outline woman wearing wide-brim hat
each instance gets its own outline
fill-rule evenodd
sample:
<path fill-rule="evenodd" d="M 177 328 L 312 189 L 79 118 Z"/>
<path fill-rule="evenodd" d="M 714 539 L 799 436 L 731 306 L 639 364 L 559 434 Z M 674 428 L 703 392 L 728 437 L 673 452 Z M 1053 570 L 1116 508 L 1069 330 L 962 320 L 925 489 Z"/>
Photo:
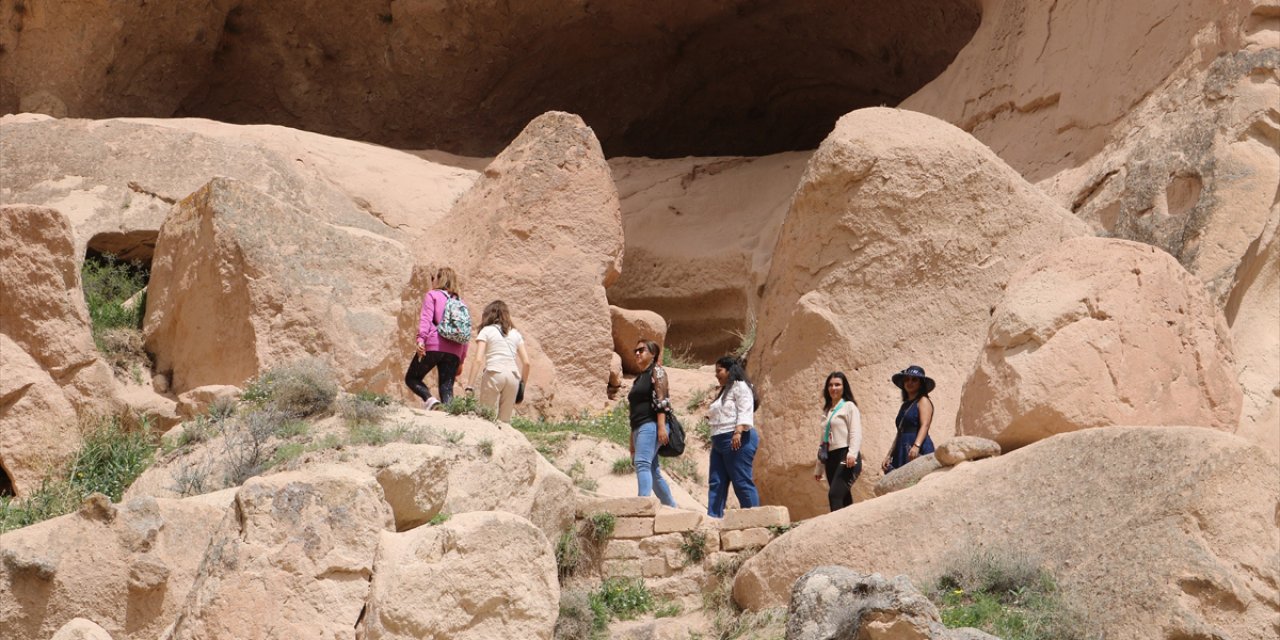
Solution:
<path fill-rule="evenodd" d="M 934 380 L 926 376 L 924 369 L 917 365 L 912 365 L 893 375 L 891 380 L 901 391 L 902 403 L 895 420 L 897 431 L 893 446 L 885 458 L 882 469 L 887 473 L 904 465 L 922 455 L 934 452 L 934 445 L 928 434 L 934 412 L 934 407 L 929 395 L 936 385 Z"/>

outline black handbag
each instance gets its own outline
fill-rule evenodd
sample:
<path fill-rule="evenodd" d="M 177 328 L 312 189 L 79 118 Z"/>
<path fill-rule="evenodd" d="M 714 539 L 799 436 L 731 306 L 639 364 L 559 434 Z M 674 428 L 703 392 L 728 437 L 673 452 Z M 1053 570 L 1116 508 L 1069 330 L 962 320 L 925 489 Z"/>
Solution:
<path fill-rule="evenodd" d="M 525 389 L 525 385 L 522 379 L 519 383 L 517 393 L 515 399 L 515 404 L 520 404 L 524 401 Z"/>
<path fill-rule="evenodd" d="M 668 440 L 666 444 L 659 447 L 658 454 L 663 457 L 675 457 L 679 456 L 684 452 L 686 443 L 685 434 L 683 427 L 678 420 L 674 411 L 668 410 L 666 413 L 666 426 L 668 434 Z"/>

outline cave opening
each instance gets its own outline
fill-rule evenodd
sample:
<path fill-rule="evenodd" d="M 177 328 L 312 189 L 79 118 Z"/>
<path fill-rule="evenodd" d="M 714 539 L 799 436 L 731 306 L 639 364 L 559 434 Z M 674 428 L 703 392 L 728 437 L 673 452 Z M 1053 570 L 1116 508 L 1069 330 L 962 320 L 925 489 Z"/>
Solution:
<path fill-rule="evenodd" d="M 0 497 L 12 497 L 16 496 L 16 489 L 13 481 L 7 470 L 4 467 L 2 461 L 0 461 Z"/>
<path fill-rule="evenodd" d="M 186 97 L 175 115 L 205 117 L 232 122 L 278 124 L 403 148 L 435 149 L 463 155 L 491 156 L 501 151 L 531 119 L 551 109 L 578 113 L 593 128 L 607 156 L 671 157 L 767 154 L 815 148 L 842 114 L 865 106 L 895 106 L 941 73 L 974 35 L 981 18 L 977 0 L 798 0 L 790 3 L 755 0 L 697 3 L 672 0 L 558 3 L 494 3 L 470 7 L 447 20 L 420 5 L 397 2 L 378 12 L 358 3 L 300 14 L 287 4 L 245 0 L 228 19 L 206 79 Z"/>

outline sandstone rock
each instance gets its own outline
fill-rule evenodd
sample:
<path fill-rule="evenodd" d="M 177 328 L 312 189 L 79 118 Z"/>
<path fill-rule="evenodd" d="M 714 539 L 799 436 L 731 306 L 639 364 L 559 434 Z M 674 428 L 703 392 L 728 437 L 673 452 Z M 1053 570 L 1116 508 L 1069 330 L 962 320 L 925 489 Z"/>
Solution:
<path fill-rule="evenodd" d="M 609 370 L 608 387 L 612 390 L 619 388 L 623 382 L 623 368 L 621 356 L 615 352 L 611 357 Z"/>
<path fill-rule="evenodd" d="M 829 638 L 908 639 L 922 640 L 946 637 L 947 632 L 935 606 L 915 589 L 905 575 L 887 579 L 878 574 L 862 574 L 842 566 L 820 566 L 801 576 L 792 587 L 787 620 L 787 640 L 824 640 Z"/>
<path fill-rule="evenodd" d="M 586 496 L 580 496 L 577 512 L 582 516 L 586 516 L 597 513 L 609 513 L 618 517 L 631 516 L 654 516 L 657 512 L 658 502 L 650 497 L 601 498 Z"/>
<path fill-rule="evenodd" d="M 442 510 L 449 492 L 448 463 L 441 448 L 420 445 L 412 447 L 398 447 L 393 454 L 385 449 L 375 450 L 372 456 L 382 457 L 384 466 L 369 458 L 370 465 L 380 466 L 375 476 L 383 491 L 383 495 L 394 515 L 397 531 L 405 531 L 427 523 Z"/>
<path fill-rule="evenodd" d="M 989 311 L 999 300 L 1009 277 L 1024 261 L 1070 237 L 1085 234 L 1086 227 L 961 130 L 921 114 L 876 107 L 847 114 L 811 159 L 782 229 L 765 289 L 751 369 L 765 398 L 756 421 L 770 426 L 755 464 L 764 502 L 785 504 L 798 519 L 826 511 L 825 495 L 814 487 L 811 474 L 820 425 L 819 388 L 829 371 L 842 370 L 848 375 L 861 410 L 864 429 L 863 454 L 870 460 L 880 460 L 891 444 L 900 396 L 888 378 L 911 362 L 922 365 L 938 383 L 932 432 L 936 441 L 950 437 L 962 384 L 989 325 Z M 880 472 L 871 463 L 855 486 L 855 499 L 867 498 Z"/>
<path fill-rule="evenodd" d="M 261 619 L 244 612 L 263 611 L 272 618 L 272 634 L 278 637 L 348 638 L 366 601 L 380 533 L 391 529 L 394 523 L 379 486 L 370 476 L 343 467 L 325 467 L 250 479 L 237 492 L 235 506 L 213 534 L 199 572 L 169 636 L 173 640 L 196 638 L 245 638 L 261 636 Z"/>
<path fill-rule="evenodd" d="M 668 324 L 660 315 L 652 311 L 627 309 L 610 305 L 613 349 L 622 359 L 624 373 L 638 375 L 642 370 L 637 363 L 634 351 L 638 342 L 642 340 L 654 341 L 660 346 L 664 344 Z"/>
<path fill-rule="evenodd" d="M 1001 449 L 998 443 L 988 439 L 971 436 L 959 436 L 950 439 L 937 446 L 934 455 L 938 463 L 944 466 L 953 466 L 965 461 L 976 460 L 1000 455 Z"/>
<path fill-rule="evenodd" d="M 657 511 L 654 523 L 654 533 L 662 533 L 692 531 L 698 528 L 704 518 L 701 512 L 678 509 L 664 508 Z"/>
<path fill-rule="evenodd" d="M 1030 261 L 1011 279 L 1004 298 L 994 310 L 987 341 L 976 369 L 965 385 L 957 431 L 998 441 L 1006 451 L 1058 433 L 1111 425 L 1150 425 L 1193 424 L 1234 432 L 1239 421 L 1240 392 L 1235 375 L 1230 336 L 1222 318 L 1194 278 L 1164 252 L 1148 245 L 1118 240 L 1079 237 Z"/>
<path fill-rule="evenodd" d="M 726 551 L 736 551 L 763 547 L 773 539 L 771 531 L 765 527 L 720 531 L 721 548 Z"/>
<path fill-rule="evenodd" d="M 626 538 L 636 539 L 651 536 L 655 533 L 653 517 L 618 517 L 615 521 L 615 527 L 610 537 L 623 539 Z"/>
<path fill-rule="evenodd" d="M 874 490 L 875 496 L 880 496 L 914 486 L 926 476 L 940 469 L 944 466 L 937 458 L 936 452 L 921 456 L 881 477 L 875 484 Z"/>
<path fill-rule="evenodd" d="M 720 527 L 724 531 L 739 529 L 789 525 L 791 521 L 787 508 L 782 506 L 767 505 L 759 507 L 742 509 L 730 509 L 726 511 Z"/>
<path fill-rule="evenodd" d="M 475 317 L 491 300 L 502 299 L 509 305 L 516 324 L 531 339 L 532 355 L 545 354 L 555 371 L 535 371 L 525 390 L 531 403 L 546 397 L 562 410 L 597 409 L 603 405 L 613 341 L 604 287 L 617 278 L 622 254 L 622 230 L 616 190 L 596 137 L 578 116 L 552 111 L 537 118 L 486 168 L 483 177 L 460 199 L 449 216 L 459 222 L 442 230 L 418 251 L 424 262 L 453 266 L 464 278 L 463 293 Z M 418 308 L 414 305 L 406 315 L 416 324 Z M 412 351 L 411 343 L 405 343 L 404 354 Z"/>
<path fill-rule="evenodd" d="M 1259 243 L 1256 255 L 1251 254 L 1242 262 L 1237 282 L 1226 308 L 1234 345 L 1236 365 L 1243 392 L 1241 419 L 1237 434 L 1258 444 L 1280 458 L 1280 408 L 1280 373 L 1275 366 L 1280 360 L 1280 333 L 1274 329 L 1280 322 L 1274 313 L 1280 308 L 1280 227 L 1280 215 L 1274 215 Z"/>
<path fill-rule="evenodd" d="M 650 309 L 669 321 L 666 342 L 686 350 L 705 363 L 738 349 L 754 328 L 754 318 L 759 317 L 760 288 L 765 284 L 778 234 L 811 151 L 798 151 L 759 157 L 610 158 L 610 165 L 618 187 L 626 242 L 621 277 L 608 290 L 610 302 L 621 307 Z"/>
<path fill-rule="evenodd" d="M 887 575 L 905 574 L 923 585 L 943 571 L 950 558 L 980 550 L 1035 559 L 1057 580 L 1067 601 L 1087 612 L 1095 633 L 1142 640 L 1196 634 L 1260 640 L 1275 635 L 1280 598 L 1271 586 L 1280 576 L 1275 560 L 1280 547 L 1275 531 L 1275 496 L 1280 494 L 1280 467 L 1263 450 L 1235 436 L 1203 428 L 1112 428 L 1065 433 L 984 462 L 953 467 L 946 479 L 875 499 L 805 522 L 747 561 L 734 582 L 735 601 L 754 610 L 785 604 L 795 578 L 837 556 L 844 565 Z M 1117 544 L 1117 539 L 1141 536 L 1143 544 Z M 1062 513 L 1074 514 L 1070 527 L 1062 527 Z M 902 545 L 903 532 L 911 532 L 913 544 Z"/>
<path fill-rule="evenodd" d="M 36 488 L 48 467 L 61 462 L 78 447 L 80 435 L 74 426 L 78 415 L 109 414 L 116 405 L 110 398 L 115 385 L 109 367 L 100 359 L 90 333 L 88 312 L 83 295 L 71 227 L 64 215 L 53 209 L 27 205 L 0 206 L 0 337 L 0 350 L 3 354 L 6 375 L 0 377 L 0 476 L 0 484 L 9 485 L 21 496 Z"/>
<path fill-rule="evenodd" d="M 553 548 L 541 531 L 523 518 L 508 513 L 480 512 L 457 515 L 438 526 L 421 527 L 405 533 L 382 532 L 365 616 L 362 622 L 363 637 L 369 640 L 408 640 L 422 637 L 423 632 L 456 640 L 485 640 L 504 637 L 551 639 L 558 612 L 560 591 Z"/>
<path fill-rule="evenodd" d="M 51 640 L 112 640 L 111 635 L 92 621 L 82 618 L 74 618 L 61 628 L 53 635 Z"/>
<path fill-rule="evenodd" d="M 0 535 L 0 578 L 7 587 L 0 591 L 0 626 L 12 640 L 42 640 L 84 625 L 71 625 L 76 617 L 93 619 L 118 640 L 153 640 L 174 619 L 194 581 L 209 538 L 226 513 L 226 508 L 196 502 L 139 498 L 110 509 L 116 516 L 109 521 L 73 513 Z"/>
<path fill-rule="evenodd" d="M 222 400 L 234 401 L 241 395 L 241 388 L 231 385 L 206 385 L 191 389 L 179 395 L 178 400 L 178 411 L 186 418 L 193 418 L 206 412 L 215 401 Z"/>
<path fill-rule="evenodd" d="M 410 278 L 406 252 L 398 242 L 356 228 L 324 223 L 235 179 L 216 178 L 176 206 L 161 229 L 151 273 L 145 329 L 147 351 L 154 353 L 158 370 L 173 371 L 172 389 L 179 393 L 209 384 L 238 385 L 274 364 L 316 355 L 327 358 L 343 385 L 384 390 L 398 383 L 403 363 L 395 334 L 402 290 Z"/>
<path fill-rule="evenodd" d="M 219 176 L 237 179 L 324 222 L 394 238 L 421 235 L 444 218 L 458 196 L 476 180 L 478 172 L 441 165 L 393 149 L 272 126 L 244 126 L 194 119 L 117 119 L 101 121 L 8 118 L 0 119 L 0 165 L 6 177 L 0 203 L 27 202 L 62 208 L 76 230 L 76 256 L 89 247 L 128 259 L 151 261 L 159 229 L 174 204 Z"/>

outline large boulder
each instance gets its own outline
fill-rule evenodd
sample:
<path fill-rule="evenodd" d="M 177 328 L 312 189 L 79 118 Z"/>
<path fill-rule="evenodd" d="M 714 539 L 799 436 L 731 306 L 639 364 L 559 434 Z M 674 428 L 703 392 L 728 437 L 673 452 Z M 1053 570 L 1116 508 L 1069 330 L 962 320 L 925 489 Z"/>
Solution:
<path fill-rule="evenodd" d="M 1276 496 L 1280 494 L 1280 466 L 1260 448 L 1236 436 L 1198 427 L 1131 428 L 1116 427 L 1075 432 L 1050 438 L 993 459 L 954 467 L 941 481 L 924 483 L 811 520 L 783 535 L 746 562 L 735 580 L 734 599 L 750 610 L 786 605 L 795 579 L 837 557 L 842 565 L 885 575 L 905 574 L 923 585 L 941 573 L 952 558 L 963 557 L 975 549 L 1039 559 L 1063 589 L 1064 596 L 1088 614 L 1096 631 L 1108 637 L 1161 640 L 1171 637 L 1273 638 L 1280 629 L 1280 597 L 1273 586 L 1280 580 L 1280 537 L 1276 533 Z"/>
<path fill-rule="evenodd" d="M 395 350 L 400 299 L 411 274 L 406 251 L 398 241 L 359 229 L 319 220 L 240 181 L 218 177 L 178 204 L 161 228 L 151 274 L 144 331 L 146 349 L 156 355 L 157 370 L 172 373 L 172 391 L 179 393 L 206 385 L 239 385 L 272 365 L 314 355 L 326 357 L 343 385 L 383 391 L 399 385 L 403 351 Z"/>
<path fill-rule="evenodd" d="M 655 342 L 661 346 L 665 341 L 667 323 L 660 314 L 646 310 L 632 310 L 610 305 L 613 348 L 615 353 L 621 357 L 624 373 L 637 374 L 642 371 L 637 362 L 634 350 L 639 341 L 646 340 Z"/>
<path fill-rule="evenodd" d="M 380 532 L 394 529 L 392 515 L 375 480 L 364 472 L 333 466 L 250 479 L 236 494 L 235 503 L 213 533 L 193 585 L 172 628 L 163 636 L 170 640 L 259 638 L 349 638 L 368 596 Z M 270 632 L 264 633 L 263 620 L 270 620 Z"/>
<path fill-rule="evenodd" d="M 618 277 L 622 253 L 622 231 L 617 192 L 597 139 L 578 116 L 551 111 L 533 120 L 505 151 L 486 166 L 483 177 L 459 200 L 449 216 L 456 223 L 446 226 L 419 248 L 421 261 L 455 268 L 464 278 L 463 295 L 471 306 L 474 320 L 491 300 L 505 300 L 521 333 L 530 336 L 535 357 L 545 354 L 554 371 L 537 371 L 526 390 L 530 402 L 565 410 L 595 409 L 604 405 L 613 342 L 605 287 Z M 404 311 L 416 321 L 417 304 Z"/>
<path fill-rule="evenodd" d="M 863 452 L 871 462 L 855 487 L 855 498 L 869 498 L 879 461 L 890 446 L 900 397 L 888 378 L 911 363 L 921 364 L 936 381 L 934 440 L 951 436 L 962 385 L 985 336 L 990 314 L 1010 276 L 1023 262 L 1067 238 L 1085 234 L 1086 227 L 998 159 L 991 151 L 954 126 L 920 114 L 876 107 L 847 114 L 811 159 L 780 235 L 765 290 L 752 365 L 764 399 L 758 421 L 769 429 L 757 462 L 764 501 L 787 504 L 798 518 L 826 511 L 825 496 L 814 488 L 811 472 L 820 426 L 819 390 L 828 372 L 842 369 L 848 376 L 862 413 L 864 431 Z"/>
<path fill-rule="evenodd" d="M 508 513 L 476 512 L 453 516 L 441 525 L 421 527 L 405 533 L 381 533 L 368 603 L 360 628 L 366 640 L 413 640 L 427 635 L 455 640 L 483 640 L 506 637 L 551 640 L 559 609 L 559 591 L 555 554 L 546 536 L 526 519 Z"/>
<path fill-rule="evenodd" d="M 1280 456 L 1280 372 L 1274 364 L 1280 356 L 1280 306 L 1276 292 L 1275 231 L 1280 215 L 1274 187 L 1280 180 L 1280 132 L 1273 111 L 1280 98 L 1280 50 L 1276 49 L 1275 3 L 1252 0 L 1196 0 L 1154 7 L 1139 3 L 1096 4 L 1080 0 L 1044 3 L 1021 0 L 984 0 L 982 26 L 948 69 L 901 105 L 951 121 L 993 148 L 1007 162 L 1102 234 L 1159 245 L 1205 283 L 1212 300 L 1225 314 L 1237 344 L 1251 344 L 1238 355 L 1239 381 L 1246 391 L 1239 432 Z M 1097 82 L 1098 77 L 1124 81 Z"/>
<path fill-rule="evenodd" d="M 817 567 L 798 578 L 792 588 L 787 618 L 787 640 L 820 640 L 852 638 L 872 640 L 941 640 L 949 636 L 936 607 L 903 576 L 888 579 L 878 574 L 861 574 L 846 567 L 833 565 Z"/>
<path fill-rule="evenodd" d="M 86 248 L 150 262 L 158 231 L 173 205 L 218 176 L 237 179 L 328 223 L 396 238 L 422 234 L 445 217 L 455 200 L 476 180 L 477 172 L 438 164 L 402 151 L 274 126 L 235 125 L 198 119 L 114 119 L 98 121 L 56 119 L 27 114 L 0 118 L 0 166 L 5 176 L 0 203 L 26 202 L 57 207 L 66 213 L 75 230 L 75 255 L 83 255 Z"/>
<path fill-rule="evenodd" d="M 175 617 L 193 583 L 205 551 L 205 546 L 227 509 L 195 500 L 170 500 L 142 497 L 112 506 L 101 495 L 78 513 L 66 515 L 0 535 L 0 579 L 7 587 L 0 591 L 0 628 L 5 629 L 5 637 L 14 640 L 42 640 L 56 633 L 69 633 L 75 618 L 90 618 L 118 640 L 153 640 Z"/>
<path fill-rule="evenodd" d="M 0 377 L 0 476 L 0 484 L 10 484 L 19 495 L 38 487 L 43 474 L 75 450 L 81 440 L 76 427 L 77 417 L 110 412 L 115 404 L 110 398 L 115 385 L 109 366 L 100 358 L 91 336 L 88 311 L 82 292 L 72 229 L 65 215 L 51 208 L 24 205 L 0 206 L 0 327 L 0 348 L 6 373 Z"/>
<path fill-rule="evenodd" d="M 1223 318 L 1205 293 L 1202 285 L 1165 252 L 1149 245 L 1114 239 L 1076 238 L 1031 260 L 1014 276 L 993 315 L 986 344 L 965 387 L 957 431 L 994 440 L 1006 451 L 1063 432 L 1099 426 L 1195 424 L 1235 432 L 1242 400 L 1232 357 L 1231 337 Z"/>

